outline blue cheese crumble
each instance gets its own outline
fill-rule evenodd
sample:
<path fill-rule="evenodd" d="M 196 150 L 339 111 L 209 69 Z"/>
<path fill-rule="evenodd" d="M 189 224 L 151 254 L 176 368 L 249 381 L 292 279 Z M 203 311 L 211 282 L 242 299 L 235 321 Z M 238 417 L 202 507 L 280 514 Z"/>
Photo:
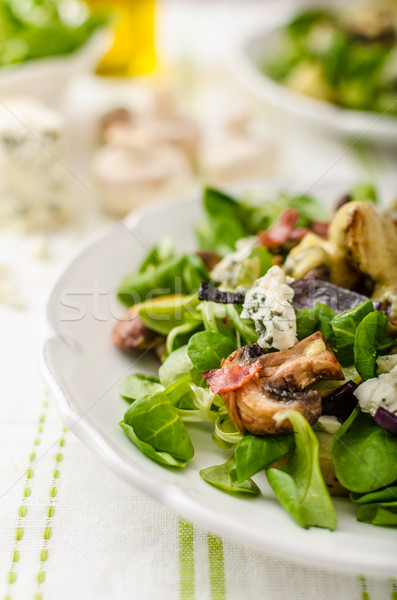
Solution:
<path fill-rule="evenodd" d="M 251 318 L 254 322 L 256 331 L 259 335 L 258 344 L 263 348 L 274 348 L 280 350 L 288 349 L 297 343 L 296 328 L 296 316 L 292 304 L 295 290 L 287 284 L 292 283 L 293 278 L 286 276 L 283 270 L 277 266 L 272 266 L 264 276 L 255 281 L 254 285 L 246 294 L 241 318 Z"/>
<path fill-rule="evenodd" d="M 236 250 L 233 252 L 228 254 L 215 266 L 210 275 L 212 280 L 225 284 L 225 283 L 235 288 L 238 284 L 239 273 L 244 259 L 248 258 L 252 250 L 255 246 L 257 242 L 257 238 L 253 236 L 239 239 L 236 243 Z"/>
<path fill-rule="evenodd" d="M 382 373 L 378 377 L 369 379 L 362 383 L 354 392 L 354 394 L 358 400 L 361 410 L 374 416 L 378 408 L 381 406 L 388 410 L 389 412 L 397 414 L 397 366 L 394 366 L 390 372 Z"/>

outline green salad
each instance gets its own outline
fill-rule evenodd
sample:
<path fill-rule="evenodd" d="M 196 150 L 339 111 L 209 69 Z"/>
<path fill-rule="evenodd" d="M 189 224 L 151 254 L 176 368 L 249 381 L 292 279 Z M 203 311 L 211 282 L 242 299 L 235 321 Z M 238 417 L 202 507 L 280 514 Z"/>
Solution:
<path fill-rule="evenodd" d="M 353 7 L 339 13 L 331 8 L 316 8 L 306 9 L 295 16 L 280 32 L 280 40 L 272 53 L 264 56 L 261 67 L 266 75 L 291 89 L 306 95 L 331 102 L 339 106 L 351 109 L 397 114 L 397 6 L 394 0 L 381 0 L 368 2 L 361 7 L 355 3 Z"/>
<path fill-rule="evenodd" d="M 167 468 L 184 469 L 195 453 L 188 431 L 199 424 L 208 434 L 208 444 L 219 448 L 219 464 L 209 464 L 199 473 L 202 479 L 219 490 L 242 498 L 261 494 L 254 476 L 262 471 L 281 505 L 299 526 L 335 529 L 338 521 L 331 496 L 344 496 L 357 506 L 357 520 L 376 525 L 397 526 L 397 228 L 392 216 L 378 209 L 376 191 L 370 184 L 356 185 L 341 198 L 332 213 L 312 197 L 281 194 L 269 201 L 258 202 L 249 197 L 235 198 L 216 189 L 205 189 L 203 196 L 205 219 L 197 228 L 198 252 L 177 254 L 171 240 L 165 237 L 148 254 L 138 271 L 125 276 L 118 289 L 119 300 L 128 307 L 127 313 L 113 328 L 113 342 L 125 352 L 154 352 L 159 363 L 158 376 L 132 372 L 122 382 L 120 394 L 129 405 L 119 425 L 131 441 L 144 455 Z"/>
<path fill-rule="evenodd" d="M 92 34 L 107 23 L 108 19 L 106 15 L 98 13 L 90 13 L 85 3 L 79 0 L 0 0 L 0 35 L 1 39 L 0 54 L 0 66 L 12 65 L 39 58 L 68 54 L 76 50 L 85 43 Z"/>

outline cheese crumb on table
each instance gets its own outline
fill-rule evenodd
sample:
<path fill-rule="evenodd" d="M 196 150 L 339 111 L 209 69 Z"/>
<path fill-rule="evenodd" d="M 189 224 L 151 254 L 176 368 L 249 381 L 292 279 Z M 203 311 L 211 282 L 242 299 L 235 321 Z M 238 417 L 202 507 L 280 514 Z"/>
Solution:
<path fill-rule="evenodd" d="M 18 98 L 4 98 L 0 106 L 0 226 L 16 226 L 21 229 L 28 230 L 51 227 L 58 224 L 66 218 L 68 201 L 66 171 L 62 163 L 64 156 L 64 142 L 63 119 L 58 113 L 34 99 L 22 97 Z"/>

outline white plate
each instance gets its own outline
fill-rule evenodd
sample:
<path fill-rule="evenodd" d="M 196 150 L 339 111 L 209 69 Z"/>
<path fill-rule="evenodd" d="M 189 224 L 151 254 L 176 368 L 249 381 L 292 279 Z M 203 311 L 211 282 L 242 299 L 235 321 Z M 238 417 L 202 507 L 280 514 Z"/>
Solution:
<path fill-rule="evenodd" d="M 197 453 L 184 471 L 166 469 L 151 461 L 137 450 L 118 425 L 128 405 L 118 395 L 119 383 L 128 372 L 156 372 L 156 360 L 149 355 L 131 357 L 117 350 L 109 340 L 116 318 L 125 311 L 116 300 L 115 291 L 123 275 L 135 270 L 149 247 L 166 233 L 173 236 L 179 250 L 192 250 L 195 246 L 193 230 L 201 216 L 200 203 L 196 198 L 174 204 L 162 204 L 136 214 L 127 221 L 128 228 L 121 224 L 98 236 L 85 246 L 59 277 L 49 297 L 46 309 L 47 337 L 44 347 L 43 368 L 45 377 L 65 424 L 117 474 L 138 489 L 172 509 L 185 518 L 219 534 L 261 549 L 313 564 L 368 574 L 390 576 L 396 573 L 397 539 L 395 530 L 370 526 L 356 522 L 354 505 L 345 500 L 337 498 L 338 528 L 335 532 L 318 529 L 305 530 L 298 527 L 278 504 L 263 475 L 254 477 L 263 491 L 263 496 L 250 499 L 239 499 L 222 493 L 201 480 L 198 469 L 225 462 L 229 454 L 213 445 L 207 426 L 188 426 Z M 337 198 L 334 187 L 328 197 Z M 338 193 L 345 191 L 347 186 L 339 186 Z"/>
<path fill-rule="evenodd" d="M 276 27 L 270 30 L 256 34 L 245 41 L 242 45 L 241 49 L 233 62 L 233 73 L 248 90 L 261 100 L 272 106 L 279 108 L 287 112 L 329 132 L 345 134 L 351 137 L 370 139 L 390 145 L 397 145 L 397 117 L 388 116 L 369 112 L 344 109 L 325 101 L 307 96 L 294 91 L 268 77 L 260 68 L 263 58 L 273 53 L 280 46 L 281 32 L 281 27 Z"/>

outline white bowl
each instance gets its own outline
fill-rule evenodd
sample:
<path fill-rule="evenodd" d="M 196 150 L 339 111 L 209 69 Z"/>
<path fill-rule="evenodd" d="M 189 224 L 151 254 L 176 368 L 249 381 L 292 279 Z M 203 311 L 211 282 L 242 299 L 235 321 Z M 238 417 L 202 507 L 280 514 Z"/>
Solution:
<path fill-rule="evenodd" d="M 0 68 L 0 96 L 17 96 L 22 95 L 33 96 L 52 106 L 57 105 L 67 85 L 76 75 L 93 70 L 110 46 L 112 38 L 111 32 L 107 29 L 103 28 L 94 33 L 82 46 L 73 52 L 67 54 L 31 60 L 20 64 Z"/>
<path fill-rule="evenodd" d="M 242 84 L 255 96 L 269 105 L 276 107 L 309 123 L 330 132 L 346 135 L 358 139 L 369 139 L 391 145 L 397 145 L 397 117 L 388 116 L 377 113 L 347 109 L 342 108 L 323 100 L 313 98 L 292 90 L 268 77 L 261 69 L 260 65 L 264 57 L 271 54 L 279 47 L 282 33 L 282 26 L 278 26 L 265 32 L 261 32 L 252 36 L 243 43 L 233 63 L 233 73 Z"/>

